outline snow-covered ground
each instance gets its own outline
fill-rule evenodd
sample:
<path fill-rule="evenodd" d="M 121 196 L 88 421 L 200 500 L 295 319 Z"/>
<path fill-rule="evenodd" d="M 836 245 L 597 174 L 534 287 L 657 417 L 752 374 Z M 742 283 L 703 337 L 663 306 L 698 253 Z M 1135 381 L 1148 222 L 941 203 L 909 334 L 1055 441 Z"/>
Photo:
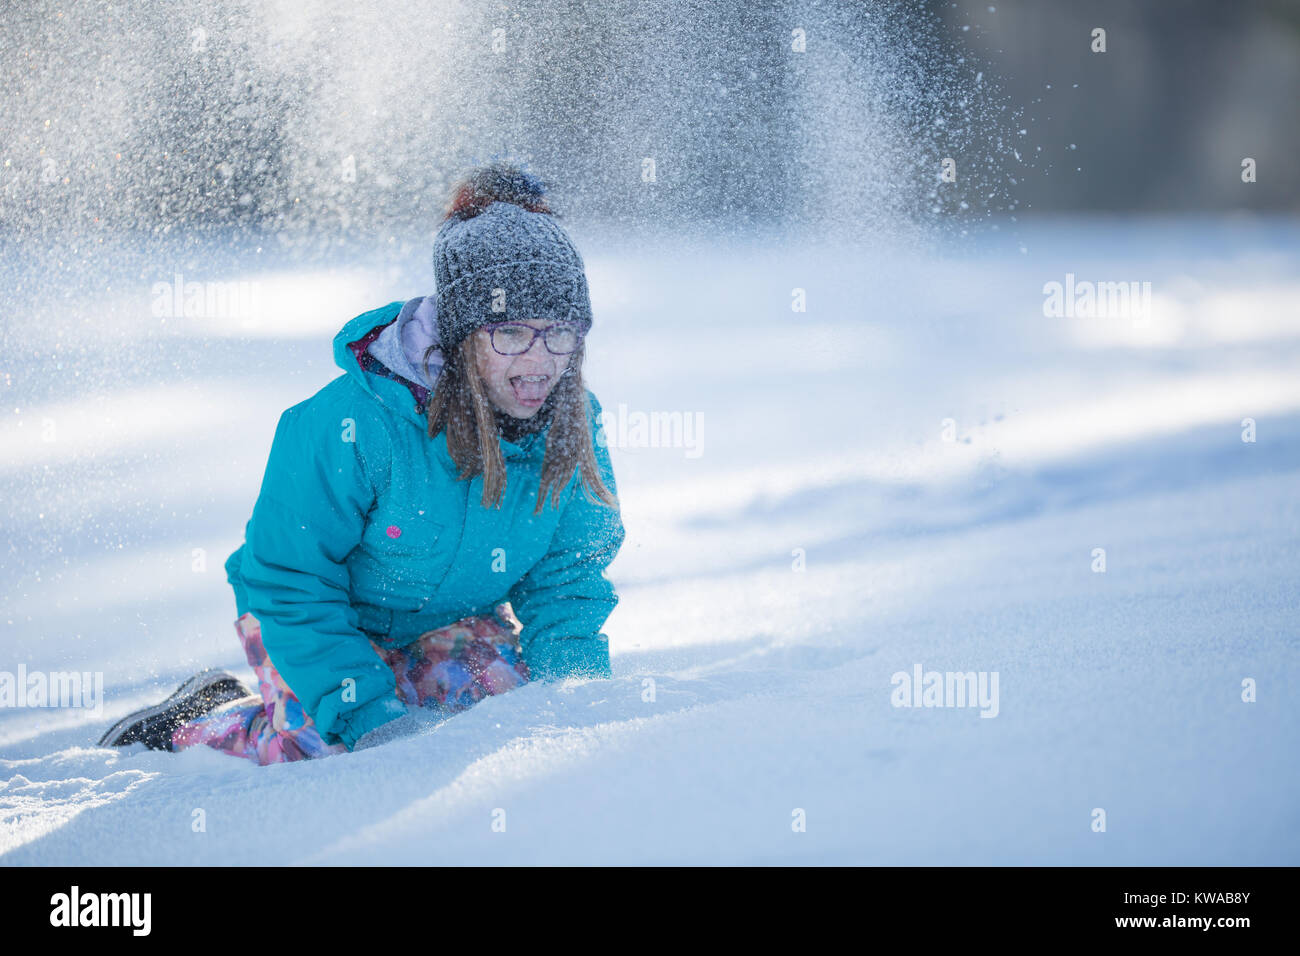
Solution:
<path fill-rule="evenodd" d="M 430 291 L 426 247 L 312 270 L 262 265 L 222 274 L 185 255 L 76 294 L 33 301 L 39 268 L 18 265 L 5 312 L 0 472 L 5 508 L 0 670 L 103 672 L 106 703 L 98 717 L 72 709 L 0 708 L 0 862 L 15 864 L 465 863 L 1300 864 L 1300 595 L 1300 226 L 1286 222 L 1076 220 L 1008 228 L 921 254 L 828 247 L 584 243 L 596 315 L 585 376 L 607 411 L 628 542 L 610 571 L 622 598 L 610 621 L 614 679 L 527 686 L 378 750 L 263 769 L 217 753 L 98 749 L 93 742 L 112 719 L 164 696 L 199 666 L 225 666 L 252 680 L 233 632 L 234 605 L 220 565 L 241 540 L 278 414 L 335 377 L 329 340 L 349 317 L 388 301 Z M 253 281 L 258 307 L 235 319 L 151 315 L 151 286 L 181 270 L 187 281 Z M 1043 285 L 1078 280 L 1151 282 L 1148 316 L 1045 316 Z M 921 670 L 997 674 L 997 707 L 895 708 L 894 674 Z M 678 411 L 699 430 L 688 447 L 618 447 L 619 415 Z M 805 290 L 807 311 L 791 311 L 793 289 Z"/>

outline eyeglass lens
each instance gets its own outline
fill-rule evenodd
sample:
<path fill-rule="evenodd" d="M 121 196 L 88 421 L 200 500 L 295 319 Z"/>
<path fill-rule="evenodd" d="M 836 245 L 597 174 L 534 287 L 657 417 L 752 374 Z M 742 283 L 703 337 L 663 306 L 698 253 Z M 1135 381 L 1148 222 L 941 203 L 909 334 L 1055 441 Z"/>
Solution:
<path fill-rule="evenodd" d="M 530 348 L 539 330 L 520 324 L 507 324 L 491 329 L 492 342 L 497 351 L 504 354 L 521 354 Z M 550 326 L 542 333 L 545 345 L 551 352 L 561 354 L 573 352 L 577 347 L 581 337 L 576 326 L 566 323 L 558 323 Z"/>

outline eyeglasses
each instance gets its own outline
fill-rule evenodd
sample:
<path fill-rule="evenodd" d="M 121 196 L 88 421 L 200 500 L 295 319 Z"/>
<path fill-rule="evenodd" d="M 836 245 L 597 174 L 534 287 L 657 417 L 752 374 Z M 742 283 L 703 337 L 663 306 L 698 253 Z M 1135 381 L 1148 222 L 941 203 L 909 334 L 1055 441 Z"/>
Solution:
<path fill-rule="evenodd" d="M 554 323 L 544 329 L 538 329 L 516 322 L 488 323 L 483 327 L 488 330 L 493 349 L 500 355 L 518 355 L 527 352 L 532 346 L 538 335 L 542 335 L 545 346 L 550 353 L 559 355 L 572 353 L 579 347 L 588 329 L 569 322 Z"/>

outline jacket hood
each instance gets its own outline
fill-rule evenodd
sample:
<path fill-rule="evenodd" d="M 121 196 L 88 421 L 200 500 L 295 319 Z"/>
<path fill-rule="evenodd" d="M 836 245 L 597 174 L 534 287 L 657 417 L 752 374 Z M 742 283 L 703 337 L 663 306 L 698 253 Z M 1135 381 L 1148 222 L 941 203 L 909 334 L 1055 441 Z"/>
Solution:
<path fill-rule="evenodd" d="M 429 389 L 433 388 L 444 364 L 442 352 L 439 347 L 439 325 L 435 297 L 423 296 L 406 302 L 393 322 L 384 327 L 366 350 L 391 371 L 396 372 L 401 378 Z M 424 356 L 430 346 L 435 350 L 430 352 L 426 374 Z"/>
<path fill-rule="evenodd" d="M 424 375 L 415 362 L 421 360 L 426 347 L 436 341 L 437 329 L 432 296 L 424 296 L 410 300 L 400 300 L 350 319 L 334 337 L 333 351 L 336 364 L 376 401 L 423 432 L 427 426 L 425 411 L 433 382 L 423 385 Z M 550 424 L 523 436 L 516 442 L 500 437 L 503 456 L 508 459 L 530 458 L 545 448 L 540 439 L 549 431 Z M 430 358 L 429 369 L 435 379 L 442 366 L 439 354 Z"/>

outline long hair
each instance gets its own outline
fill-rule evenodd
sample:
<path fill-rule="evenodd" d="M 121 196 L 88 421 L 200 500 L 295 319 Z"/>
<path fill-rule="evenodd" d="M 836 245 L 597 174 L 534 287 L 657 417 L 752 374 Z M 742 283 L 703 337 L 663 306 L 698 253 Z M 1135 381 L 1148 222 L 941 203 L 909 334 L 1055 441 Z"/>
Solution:
<path fill-rule="evenodd" d="M 482 506 L 499 508 L 507 477 L 499 442 L 501 435 L 499 420 L 505 416 L 492 406 L 478 372 L 479 335 L 471 332 L 445 360 L 427 407 L 427 434 L 432 438 L 445 431 L 448 452 L 459 470 L 458 481 L 483 475 Z M 529 420 L 515 420 L 523 433 L 549 428 L 534 514 L 540 513 L 549 491 L 553 508 L 558 508 L 560 494 L 578 470 L 588 497 L 617 510 L 618 500 L 603 484 L 597 466 L 582 368 L 586 344 L 580 344 L 542 406 Z M 472 171 L 454 186 L 443 220 L 476 216 L 492 201 L 512 202 L 530 211 L 555 215 L 542 195 L 544 188 L 540 181 L 510 163 L 500 162 Z M 423 363 L 427 378 L 429 357 L 439 346 L 435 343 L 426 350 Z"/>

